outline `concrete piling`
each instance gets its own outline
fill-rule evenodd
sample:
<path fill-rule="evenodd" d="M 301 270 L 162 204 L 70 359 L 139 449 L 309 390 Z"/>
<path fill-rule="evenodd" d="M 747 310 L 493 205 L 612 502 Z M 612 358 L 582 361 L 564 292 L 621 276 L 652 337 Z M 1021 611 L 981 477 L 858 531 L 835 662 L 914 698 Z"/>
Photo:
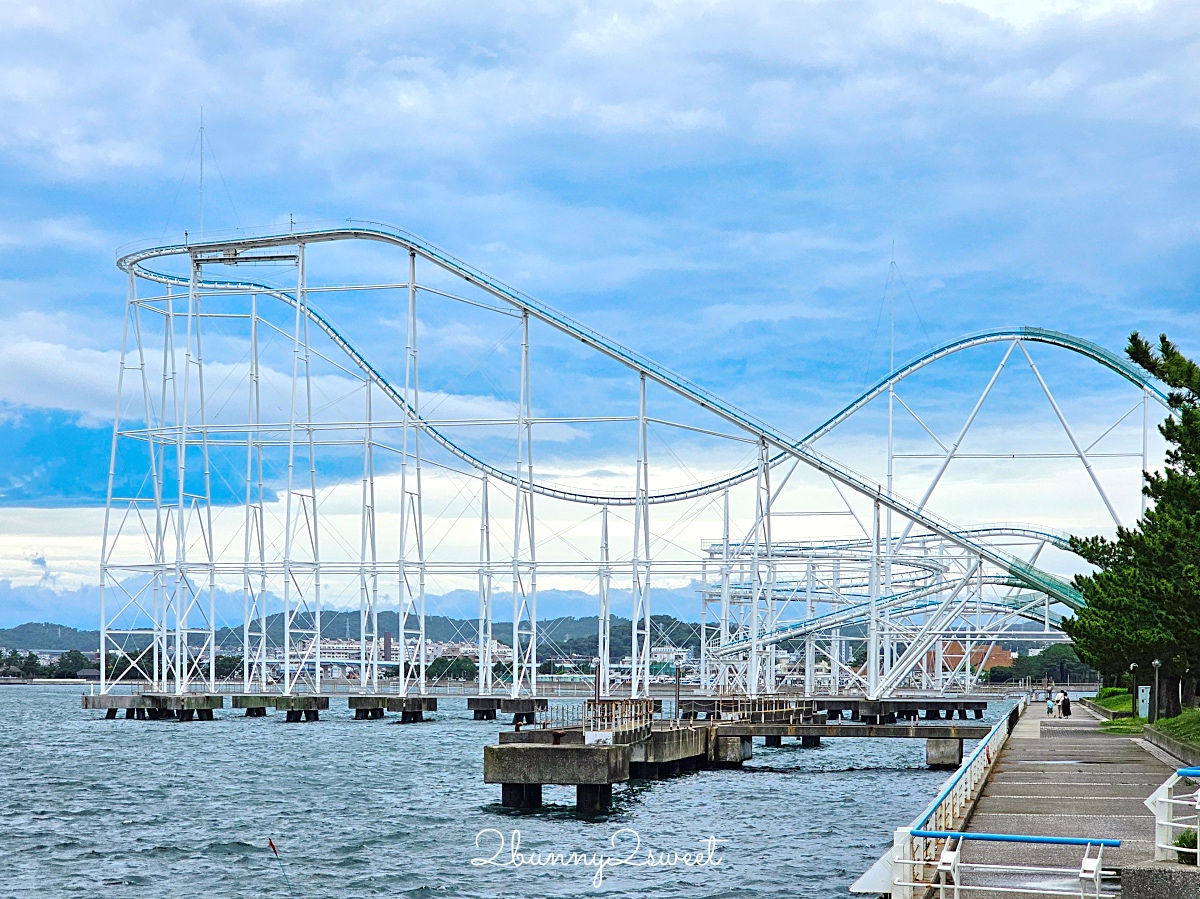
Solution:
<path fill-rule="evenodd" d="M 579 784 L 576 788 L 576 808 L 579 813 L 586 814 L 597 814 L 611 809 L 612 801 L 612 784 Z"/>
<path fill-rule="evenodd" d="M 929 767 L 935 769 L 956 769 L 962 764 L 963 756 L 963 739 L 926 739 L 926 762 Z"/>

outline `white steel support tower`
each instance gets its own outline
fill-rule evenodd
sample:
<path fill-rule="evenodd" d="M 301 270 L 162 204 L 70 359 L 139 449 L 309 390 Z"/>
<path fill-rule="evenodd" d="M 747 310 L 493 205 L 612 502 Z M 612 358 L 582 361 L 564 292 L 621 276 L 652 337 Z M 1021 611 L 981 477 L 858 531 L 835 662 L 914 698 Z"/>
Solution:
<path fill-rule="evenodd" d="M 554 661 L 558 637 L 539 622 L 538 590 L 591 595 L 578 618 L 597 610 L 595 679 L 600 696 L 648 697 L 655 681 L 654 654 L 673 659 L 682 639 L 698 650 L 697 690 L 754 698 L 782 691 L 883 697 L 911 690 L 970 692 L 1001 647 L 1059 641 L 1061 619 L 1083 601 L 1067 581 L 1041 567 L 1071 550 L 1067 537 L 1049 526 L 1008 521 L 981 501 L 971 527 L 955 525 L 933 512 L 958 466 L 989 462 L 1063 466 L 1046 484 L 1074 476 L 1099 531 L 1143 512 L 1143 473 L 1156 465 L 1152 406 L 1167 399 L 1146 373 L 1101 347 L 1063 333 L 1031 328 L 999 329 L 951 341 L 895 368 L 894 269 L 889 274 L 889 373 L 839 412 L 801 436 L 790 435 L 619 343 L 402 230 L 354 222 L 137 248 L 117 260 L 128 281 L 101 558 L 101 689 L 132 684 L 171 693 L 215 691 L 218 655 L 242 656 L 224 689 L 284 693 L 321 692 L 331 676 L 355 690 L 420 695 L 433 689 L 431 614 L 450 616 L 446 596 L 467 596 L 468 642 L 480 694 L 530 698 L 539 692 L 539 659 Z M 1047 426 L 1011 452 L 998 446 L 1004 427 L 973 443 L 994 405 L 1008 402 L 1039 409 Z M 984 361 L 981 391 L 921 399 L 921 372 L 967 355 Z M 1113 414 L 1076 398 L 1088 379 L 1062 374 L 1071 364 L 1132 394 Z M 382 254 L 373 271 L 404 271 L 400 282 L 358 277 L 359 257 L 338 256 L 339 247 Z M 675 634 L 651 616 L 652 572 L 656 609 L 684 621 Z M 849 446 L 872 475 L 836 461 Z M 595 368 L 595 382 L 576 376 L 582 358 Z M 356 340 L 334 324 L 345 315 Z M 1020 374 L 1026 386 L 996 388 Z"/>

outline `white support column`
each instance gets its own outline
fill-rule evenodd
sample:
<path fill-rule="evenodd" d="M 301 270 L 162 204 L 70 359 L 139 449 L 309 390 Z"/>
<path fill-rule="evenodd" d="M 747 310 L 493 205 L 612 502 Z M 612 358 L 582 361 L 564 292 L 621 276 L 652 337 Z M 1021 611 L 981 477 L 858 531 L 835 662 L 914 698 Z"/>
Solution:
<path fill-rule="evenodd" d="M 896 396 L 894 384 L 889 378 L 888 389 L 887 459 L 887 479 L 886 488 L 889 504 L 885 510 L 886 524 L 883 582 L 883 596 L 890 599 L 892 592 L 892 563 L 894 552 L 893 539 L 893 511 L 890 504 L 894 497 L 894 408 Z M 893 259 L 889 274 L 889 324 L 890 328 L 889 355 L 889 372 L 895 372 L 895 294 L 894 290 L 896 267 Z M 885 675 L 894 661 L 894 643 L 890 610 L 885 610 L 883 625 L 883 668 Z"/>
<path fill-rule="evenodd" d="M 831 695 L 836 696 L 840 694 L 841 665 L 843 661 L 844 650 L 840 626 L 832 629 L 830 638 L 831 648 L 830 656 L 832 661 L 831 670 L 832 677 L 831 686 Z M 831 587 L 835 609 L 840 606 L 840 560 L 835 558 L 832 565 Z"/>
<path fill-rule="evenodd" d="M 708 612 L 710 599 L 707 560 L 702 556 L 701 563 L 701 576 L 700 581 L 702 585 L 700 609 L 701 614 L 700 629 L 699 682 L 699 692 L 708 694 L 711 690 L 712 679 L 709 672 L 709 641 Z"/>
<path fill-rule="evenodd" d="M 378 688 L 379 643 L 378 624 L 378 589 L 375 485 L 374 481 L 372 383 L 368 377 L 363 384 L 365 395 L 365 417 L 363 431 L 363 465 L 359 591 L 360 605 L 359 664 L 359 684 L 364 691 L 375 692 Z"/>
<path fill-rule="evenodd" d="M 215 553 L 212 508 L 211 465 L 208 435 L 208 424 L 202 341 L 202 319 L 199 293 L 196 293 L 195 332 L 197 381 L 199 405 L 199 425 L 203 480 L 203 494 L 199 502 L 198 512 L 205 551 L 205 578 L 207 594 L 207 603 L 203 605 L 205 624 L 203 633 L 204 647 L 208 662 L 206 680 L 207 689 L 211 692 L 216 690 L 215 660 L 216 656 L 215 596 L 216 592 L 215 573 Z M 204 675 L 199 663 L 196 668 L 197 674 Z M 203 655 L 198 662 L 203 663 Z"/>
<path fill-rule="evenodd" d="M 284 632 L 284 693 L 290 695 L 306 680 L 306 671 L 312 666 L 311 688 L 318 693 L 321 688 L 321 596 L 320 558 L 310 345 L 308 327 L 305 246 L 297 244 L 297 290 L 293 336 L 291 398 L 289 403 L 287 496 L 285 506 L 285 540 L 283 566 Z M 307 492 L 299 487 L 302 477 L 297 471 L 297 453 L 307 453 Z"/>
<path fill-rule="evenodd" d="M 650 660 L 651 650 L 650 571 L 649 503 L 648 498 L 648 452 L 646 398 L 646 377 L 641 373 L 639 380 L 638 444 L 636 467 L 636 492 L 632 568 L 632 656 L 631 697 L 642 698 L 649 695 Z"/>
<path fill-rule="evenodd" d="M 192 605 L 187 558 L 188 533 L 187 524 L 189 518 L 186 485 L 192 354 L 191 349 L 198 289 L 199 265 L 191 255 L 189 286 L 186 315 L 182 402 L 177 411 L 178 422 L 176 455 L 177 499 L 175 536 L 176 544 L 172 606 L 175 612 L 174 659 L 173 665 L 174 679 L 173 690 L 178 694 L 188 691 L 191 666 L 190 651 L 188 646 L 189 612 Z"/>
<path fill-rule="evenodd" d="M 730 500 L 729 487 L 724 487 L 723 494 L 722 559 L 720 573 L 720 595 L 719 646 L 722 650 L 730 641 L 730 594 L 731 578 L 730 555 Z M 729 663 L 723 659 L 719 662 L 718 681 L 718 691 L 725 694 L 729 688 Z"/>
<path fill-rule="evenodd" d="M 815 695 L 815 680 L 816 634 L 810 631 L 805 638 L 805 658 L 804 662 L 805 682 L 804 694 L 807 698 Z M 811 621 L 814 616 L 814 606 L 813 593 L 814 577 L 813 566 L 810 561 L 806 566 L 805 603 L 807 620 Z"/>
<path fill-rule="evenodd" d="M 257 307 L 257 294 L 252 292 L 250 307 L 250 345 L 247 445 L 245 489 L 243 576 L 243 690 L 248 692 L 255 688 L 265 690 L 267 661 L 265 543 L 262 494 L 263 490 L 263 474 L 261 428 L 261 405 Z"/>
<path fill-rule="evenodd" d="M 610 589 L 612 572 L 610 562 L 608 518 L 609 510 L 606 502 L 602 507 L 601 517 L 600 564 L 599 573 L 598 646 L 598 669 L 596 673 L 598 680 L 598 698 L 608 698 L 611 691 L 611 653 L 610 646 L 611 624 Z"/>
<path fill-rule="evenodd" d="M 878 699 L 880 671 L 880 639 L 878 606 L 880 574 L 880 503 L 877 497 L 873 503 L 871 559 L 869 577 L 869 608 L 867 654 L 867 691 L 869 699 Z"/>
<path fill-rule="evenodd" d="M 150 651 L 149 679 L 153 690 L 160 691 L 165 689 L 162 673 L 163 635 L 161 609 L 165 579 L 165 559 L 163 509 L 163 475 L 160 456 L 162 441 L 161 432 L 158 437 L 150 437 L 147 441 L 147 452 L 154 507 L 154 536 L 152 540 L 153 565 L 150 584 L 151 600 L 152 641 Z M 133 321 L 141 383 L 144 421 L 148 429 L 152 428 L 156 421 L 146 363 L 146 351 L 137 298 L 137 277 L 130 271 L 129 278 L 129 296 L 132 303 Z M 106 534 L 113 484 L 110 480 L 108 498 L 106 505 Z M 121 419 L 119 414 L 114 420 L 114 436 Z M 105 665 L 101 664 L 102 678 L 107 674 Z M 122 385 L 118 386 L 118 404 L 122 393 Z M 115 470 L 110 467 L 111 480 Z M 117 448 L 114 440 L 114 457 Z"/>
<path fill-rule="evenodd" d="M 171 516 L 182 514 L 177 505 L 166 501 L 167 444 L 177 444 L 177 438 L 168 437 L 175 429 L 168 429 L 167 422 L 178 423 L 180 407 L 177 373 L 178 364 L 174 336 L 176 315 L 172 288 L 168 284 L 164 304 L 162 375 L 159 418 L 162 434 L 158 447 L 158 467 L 159 481 L 157 491 L 162 500 L 160 504 L 164 511 L 156 537 L 159 580 L 156 613 L 158 634 L 156 640 L 159 647 L 158 682 L 160 691 L 168 692 L 173 670 L 170 644 L 171 620 L 174 610 L 175 587 L 168 581 L 173 575 L 173 560 L 168 563 L 168 545 L 176 525 Z"/>
<path fill-rule="evenodd" d="M 103 521 L 99 595 L 100 617 L 100 635 L 99 656 L 101 693 L 106 693 L 108 689 L 107 664 L 107 653 L 109 638 L 109 624 L 107 612 L 108 566 L 110 550 L 110 531 L 114 483 L 118 449 L 118 437 L 122 415 L 122 394 L 126 364 L 130 317 L 134 306 L 135 286 L 134 275 L 130 273 L 127 301 L 123 326 L 117 389 L 117 397 L 110 451 L 110 460 L 107 478 L 105 511 Z"/>
<path fill-rule="evenodd" d="M 418 694 L 426 693 L 426 670 L 425 567 L 421 465 L 421 428 L 418 421 L 420 415 L 416 265 L 416 253 L 410 250 L 406 324 L 405 403 L 403 424 L 401 481 L 400 606 L 398 636 L 401 695 L 407 696 L 414 685 Z M 411 458 L 409 446 L 410 435 L 412 439 Z"/>
<path fill-rule="evenodd" d="M 512 566 L 513 576 L 513 659 L 512 698 L 518 698 L 527 683 L 530 696 L 536 696 L 537 680 L 536 548 L 532 480 L 532 439 L 529 354 L 529 314 L 522 312 L 522 345 L 517 427 L 516 490 L 515 498 Z"/>
<path fill-rule="evenodd" d="M 765 440 L 760 440 L 756 490 L 754 537 L 751 566 L 750 643 L 747 677 L 747 694 L 753 698 L 763 692 L 771 693 L 775 691 L 775 676 L 770 652 L 764 650 L 761 640 L 762 632 L 770 627 L 773 610 L 773 571 L 771 525 L 770 456 Z"/>
<path fill-rule="evenodd" d="M 491 695 L 493 679 L 492 643 L 493 639 L 492 588 L 490 522 L 488 479 L 486 472 L 481 476 L 481 514 L 478 588 L 479 594 L 478 637 L 478 688 L 480 696 Z"/>

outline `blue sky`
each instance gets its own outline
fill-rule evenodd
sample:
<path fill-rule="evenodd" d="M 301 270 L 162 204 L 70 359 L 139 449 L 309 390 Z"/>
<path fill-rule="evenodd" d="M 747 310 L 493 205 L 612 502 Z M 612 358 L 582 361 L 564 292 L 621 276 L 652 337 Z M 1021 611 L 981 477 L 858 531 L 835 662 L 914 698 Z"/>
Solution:
<path fill-rule="evenodd" d="M 1200 272 L 1198 106 L 1200 11 L 1191 3 L 980 2 L 786 3 L 207 4 L 203 11 L 156 4 L 6 3 L 0 10 L 0 503 L 0 578 L 72 589 L 95 578 L 95 503 L 101 498 L 125 283 L 113 264 L 115 248 L 135 239 L 173 238 L 199 226 L 197 130 L 202 107 L 206 129 L 205 229 L 352 217 L 382 220 L 415 232 L 798 434 L 825 417 L 886 368 L 879 329 L 882 292 L 893 253 L 904 280 L 896 311 L 899 359 L 971 330 L 1023 323 L 1058 328 L 1120 350 L 1129 331 L 1168 332 L 1194 354 Z M 375 310 L 341 310 L 377 358 L 395 349 L 385 336 L 370 337 Z"/>

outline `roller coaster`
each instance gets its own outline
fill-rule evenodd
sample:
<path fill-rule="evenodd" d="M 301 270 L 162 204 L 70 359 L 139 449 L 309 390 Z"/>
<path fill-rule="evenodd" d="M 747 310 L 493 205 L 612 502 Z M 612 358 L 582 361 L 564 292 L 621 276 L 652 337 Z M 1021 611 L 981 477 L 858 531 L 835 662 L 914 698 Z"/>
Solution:
<path fill-rule="evenodd" d="M 1043 553 L 1069 549 L 1065 535 L 1051 528 L 998 521 L 961 528 L 931 511 L 930 502 L 952 463 L 983 459 L 1067 460 L 1079 471 L 1114 525 L 1150 466 L 1151 407 L 1167 399 L 1147 373 L 1099 345 L 1038 327 L 992 330 L 943 344 L 896 369 L 803 437 L 794 437 L 661 365 L 406 232 L 376 223 L 350 222 L 132 248 L 117 257 L 128 284 L 101 558 L 102 692 L 135 680 L 172 694 L 215 690 L 219 630 L 233 628 L 241 647 L 243 692 L 320 693 L 330 657 L 321 613 L 358 611 L 357 652 L 342 660 L 362 690 L 425 694 L 431 651 L 426 624 L 454 592 L 474 597 L 480 695 L 537 696 L 539 685 L 539 590 L 570 589 L 586 597 L 575 614 L 598 616 L 596 688 L 602 696 L 648 696 L 656 653 L 651 589 L 690 592 L 700 619 L 699 691 L 755 697 L 783 690 L 883 697 L 910 690 L 970 691 L 998 643 L 1058 641 L 1062 617 L 1081 608 L 1082 598 L 1065 578 L 1038 566 Z M 963 444 L 1005 369 L 1026 365 L 1071 447 L 1068 452 L 968 453 Z M 900 386 L 942 360 L 989 346 L 1003 354 L 953 439 L 946 440 L 897 392 Z M 1130 395 L 1127 410 L 1086 446 L 1030 352 L 1040 347 L 1093 363 Z M 824 448 L 872 414 L 886 404 L 885 478 L 864 475 Z M 313 300 L 336 303 L 352 319 L 376 315 L 362 331 L 381 350 L 372 362 Z M 918 501 L 896 490 L 894 466 L 906 458 L 930 477 Z M 631 648 L 626 664 L 612 657 L 614 606 L 627 602 Z M 930 444 L 925 454 L 895 451 L 897 408 Z M 1140 427 L 1141 451 L 1099 452 L 1096 444 L 1132 435 Z M 1099 463 L 1129 458 L 1118 492 Z M 382 611 L 399 615 L 395 645 L 379 630 Z M 367 277 L 322 279 L 351 269 Z"/>

